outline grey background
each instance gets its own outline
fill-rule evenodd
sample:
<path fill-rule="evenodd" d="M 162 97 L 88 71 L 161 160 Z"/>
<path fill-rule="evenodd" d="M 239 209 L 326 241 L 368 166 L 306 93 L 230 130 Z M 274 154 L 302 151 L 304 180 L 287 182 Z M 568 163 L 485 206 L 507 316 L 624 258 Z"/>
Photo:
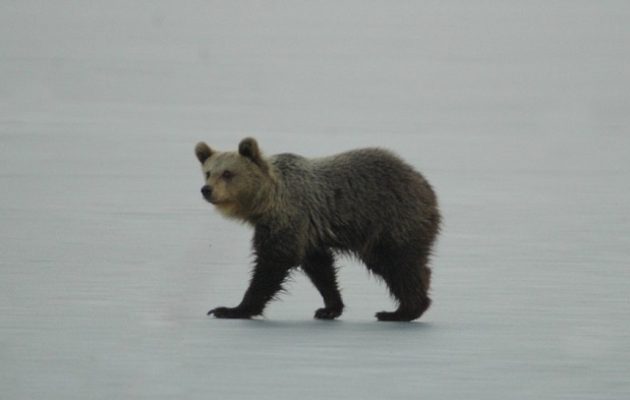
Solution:
<path fill-rule="evenodd" d="M 42 2 L 5 0 L 0 5 L 0 389 L 5 399 L 189 398 L 194 399 L 352 399 L 401 398 L 450 399 L 627 399 L 630 395 L 630 158 L 630 6 L 624 1 L 340 1 Z M 255 135 L 265 153 L 290 152 L 318 156 L 362 146 L 383 146 L 395 151 L 425 173 L 438 191 L 446 223 L 434 259 L 433 307 L 418 323 L 404 324 L 376 323 L 373 312 L 393 307 L 384 287 L 353 260 L 341 258 L 341 283 L 348 308 L 340 321 L 328 323 L 310 319 L 321 300 L 307 279 L 298 272 L 283 299 L 270 305 L 262 321 L 222 321 L 204 317 L 210 307 L 236 304 L 247 284 L 250 262 L 248 228 L 220 218 L 198 195 L 202 180 L 192 148 L 201 139 L 222 150 L 235 149 L 240 138 Z"/>

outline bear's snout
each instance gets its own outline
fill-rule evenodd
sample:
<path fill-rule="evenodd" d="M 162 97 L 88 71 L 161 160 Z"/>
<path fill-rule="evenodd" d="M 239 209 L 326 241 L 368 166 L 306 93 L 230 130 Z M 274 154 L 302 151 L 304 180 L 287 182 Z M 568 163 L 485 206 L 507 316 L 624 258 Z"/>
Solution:
<path fill-rule="evenodd" d="M 212 188 L 210 186 L 206 185 L 205 185 L 201 188 L 201 192 L 203 196 L 206 200 L 211 201 L 212 192 Z"/>

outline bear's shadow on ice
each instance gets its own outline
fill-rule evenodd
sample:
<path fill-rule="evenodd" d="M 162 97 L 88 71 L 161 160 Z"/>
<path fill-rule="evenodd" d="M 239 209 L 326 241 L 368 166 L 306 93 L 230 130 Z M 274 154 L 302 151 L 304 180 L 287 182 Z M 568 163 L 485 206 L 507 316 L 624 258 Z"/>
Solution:
<path fill-rule="evenodd" d="M 424 321 L 406 322 L 380 322 L 373 320 L 337 320 L 331 321 L 309 320 L 273 320 L 261 318 L 256 319 L 240 320 L 225 320 L 213 319 L 212 321 L 219 324 L 228 323 L 226 324 L 236 323 L 242 325 L 243 329 L 281 330 L 319 332 L 326 332 L 337 331 L 371 333 L 369 332 L 381 333 L 385 331 L 403 331 L 407 332 L 412 331 L 426 331 L 433 328 L 433 324 Z"/>

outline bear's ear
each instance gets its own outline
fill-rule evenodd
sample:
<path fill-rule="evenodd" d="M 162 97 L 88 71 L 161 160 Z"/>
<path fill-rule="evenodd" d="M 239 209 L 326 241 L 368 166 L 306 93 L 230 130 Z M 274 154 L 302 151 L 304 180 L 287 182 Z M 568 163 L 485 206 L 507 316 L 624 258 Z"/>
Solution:
<path fill-rule="evenodd" d="M 260 151 L 257 143 L 254 138 L 249 137 L 242 140 L 239 145 L 239 154 L 250 159 L 257 164 L 261 164 L 262 159 Z"/>
<path fill-rule="evenodd" d="M 203 164 L 213 153 L 212 149 L 205 143 L 204 142 L 200 142 L 196 145 L 195 149 L 195 153 L 199 161 Z"/>
<path fill-rule="evenodd" d="M 253 138 L 249 137 L 242 140 L 239 145 L 239 154 L 249 159 L 261 168 L 262 171 L 267 172 L 269 171 L 269 166 L 263 158 L 260 150 L 258 146 L 257 141 Z"/>

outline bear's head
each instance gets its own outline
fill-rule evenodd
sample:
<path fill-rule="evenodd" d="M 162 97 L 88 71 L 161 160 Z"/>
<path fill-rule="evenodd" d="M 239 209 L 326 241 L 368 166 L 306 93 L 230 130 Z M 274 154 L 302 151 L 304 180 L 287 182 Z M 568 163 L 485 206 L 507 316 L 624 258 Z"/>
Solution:
<path fill-rule="evenodd" d="M 264 158 L 255 139 L 251 138 L 244 138 L 239 145 L 238 152 L 222 152 L 213 150 L 204 142 L 198 143 L 195 148 L 195 153 L 201 165 L 205 180 L 205 184 L 201 189 L 203 197 L 217 208 L 223 215 L 244 220 L 250 221 L 263 214 L 268 206 L 270 194 L 275 184 L 275 180 L 268 161 Z"/>

